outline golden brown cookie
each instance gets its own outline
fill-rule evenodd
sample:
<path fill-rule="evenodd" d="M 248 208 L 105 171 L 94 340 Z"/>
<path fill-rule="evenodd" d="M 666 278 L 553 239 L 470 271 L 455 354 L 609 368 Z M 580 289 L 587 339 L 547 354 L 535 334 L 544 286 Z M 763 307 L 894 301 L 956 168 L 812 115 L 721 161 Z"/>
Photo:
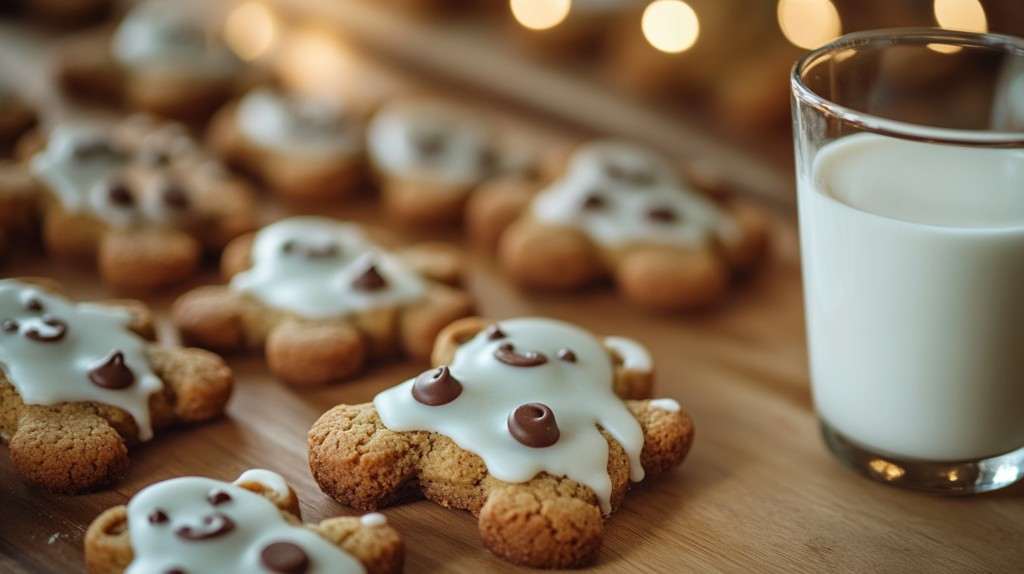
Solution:
<path fill-rule="evenodd" d="M 632 400 L 650 395 L 653 367 L 645 348 L 633 341 L 615 336 L 600 340 L 576 326 L 549 319 L 513 319 L 491 324 L 473 317 L 453 323 L 438 338 L 433 357 L 435 368 L 377 395 L 372 404 L 340 405 L 324 414 L 309 431 L 310 469 L 322 490 L 340 502 L 369 511 L 423 495 L 446 507 L 467 510 L 478 516 L 482 542 L 498 556 L 521 565 L 548 568 L 583 566 L 593 561 L 600 546 L 604 518 L 620 505 L 631 483 L 681 464 L 693 441 L 693 424 L 672 399 Z"/>
<path fill-rule="evenodd" d="M 95 264 L 104 282 L 118 289 L 142 291 L 165 286 L 184 280 L 197 272 L 204 252 L 218 252 L 229 240 L 255 227 L 255 210 L 249 186 L 226 170 L 192 141 L 184 127 L 137 116 L 107 127 L 61 124 L 48 133 L 44 146 L 26 162 L 41 194 L 42 234 L 47 252 L 58 258 Z"/>
<path fill-rule="evenodd" d="M 316 385 L 350 378 L 371 361 L 403 354 L 424 361 L 429 355 L 434 336 L 449 323 L 472 312 L 472 300 L 466 292 L 454 286 L 462 279 L 462 259 L 456 251 L 439 244 L 428 244 L 389 253 L 370 242 L 358 226 L 320 217 L 293 217 L 273 224 L 256 233 L 239 238 L 227 248 L 221 265 L 229 285 L 201 287 L 183 295 L 174 305 L 174 321 L 186 340 L 200 346 L 227 351 L 256 348 L 264 350 L 270 370 L 280 379 L 295 385 Z"/>
<path fill-rule="evenodd" d="M 110 508 L 93 521 L 85 536 L 86 569 L 90 574 L 155 573 L 177 572 L 190 573 L 213 572 L 222 573 L 276 572 L 290 574 L 359 574 L 393 574 L 401 571 L 404 557 L 402 540 L 383 515 L 374 513 L 358 517 L 331 518 L 316 524 L 302 523 L 296 494 L 279 473 L 252 468 L 232 483 L 201 477 L 180 477 L 150 485 L 138 493 L 125 505 Z"/>
<path fill-rule="evenodd" d="M 232 390 L 232 373 L 218 356 L 203 350 L 160 347 L 150 342 L 153 335 L 152 317 L 141 303 L 122 301 L 100 304 L 75 303 L 56 293 L 52 284 L 9 279 L 0 281 L 0 365 L 0 435 L 7 443 L 15 469 L 28 481 L 55 492 L 78 493 L 106 485 L 119 478 L 128 469 L 127 447 L 152 438 L 155 432 L 178 424 L 202 422 L 221 415 Z"/>
<path fill-rule="evenodd" d="M 255 176 L 281 197 L 294 201 L 320 201 L 341 199 L 352 195 L 365 181 L 365 162 L 364 117 L 361 111 L 310 98 L 266 88 L 250 92 L 238 101 L 224 107 L 212 120 L 208 140 L 211 148 L 229 163 Z"/>
<path fill-rule="evenodd" d="M 104 31 L 73 39 L 58 54 L 58 80 L 68 96 L 92 99 L 106 104 L 119 103 L 131 109 L 181 120 L 202 120 L 252 81 L 252 71 L 246 68 L 224 44 L 218 31 L 210 28 L 212 20 L 197 6 L 185 10 L 177 1 L 147 0 L 133 6 L 113 31 Z"/>
<path fill-rule="evenodd" d="M 767 221 L 759 211 L 740 203 L 721 203 L 690 187 L 661 156 L 645 148 L 611 140 L 583 144 L 569 159 L 561 176 L 535 194 L 529 187 L 499 182 L 482 189 L 468 206 L 469 227 L 476 242 L 497 247 L 500 263 L 511 279 L 524 287 L 551 290 L 576 290 L 606 278 L 613 278 L 626 299 L 653 309 L 686 310 L 719 302 L 728 291 L 731 277 L 756 265 L 764 256 L 768 241 Z"/>

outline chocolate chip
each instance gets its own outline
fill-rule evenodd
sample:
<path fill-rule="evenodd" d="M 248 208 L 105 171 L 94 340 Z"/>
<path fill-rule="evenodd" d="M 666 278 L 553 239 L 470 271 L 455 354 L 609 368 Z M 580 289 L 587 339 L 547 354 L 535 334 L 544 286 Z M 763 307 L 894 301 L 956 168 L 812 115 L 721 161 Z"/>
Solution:
<path fill-rule="evenodd" d="M 677 221 L 678 217 L 674 209 L 667 207 L 655 207 L 648 210 L 647 215 L 649 219 L 657 223 L 672 223 Z"/>
<path fill-rule="evenodd" d="M 362 291 L 376 291 L 386 288 L 388 284 L 386 279 L 381 274 L 375 265 L 370 265 L 364 272 L 352 281 L 352 286 L 356 289 Z"/>
<path fill-rule="evenodd" d="M 462 393 L 462 385 L 451 373 L 447 365 L 421 373 L 416 379 L 412 387 L 412 395 L 418 402 L 431 406 L 439 406 L 453 401 Z"/>
<path fill-rule="evenodd" d="M 585 211 L 596 211 L 603 210 L 607 205 L 607 201 L 603 195 L 602 195 L 595 192 L 588 194 L 581 205 L 581 208 Z"/>
<path fill-rule="evenodd" d="M 41 300 L 35 297 L 32 297 L 26 301 L 25 306 L 26 309 L 33 312 L 40 312 L 44 311 L 45 307 Z"/>
<path fill-rule="evenodd" d="M 308 571 L 310 563 L 309 557 L 301 547 L 291 542 L 275 542 L 268 545 L 261 550 L 260 559 L 263 566 L 272 572 L 283 574 L 303 574 Z"/>
<path fill-rule="evenodd" d="M 165 205 L 177 210 L 186 210 L 190 205 L 190 199 L 185 189 L 180 184 L 173 182 L 169 182 L 163 188 L 161 194 L 162 199 Z"/>
<path fill-rule="evenodd" d="M 134 375 L 130 368 L 125 364 L 124 356 L 121 351 L 115 351 L 99 366 L 89 371 L 88 376 L 89 380 L 94 384 L 102 388 L 114 390 L 118 389 L 122 389 L 132 385 L 135 379 Z"/>
<path fill-rule="evenodd" d="M 111 204 L 120 207 L 125 208 L 132 207 L 135 203 L 135 199 L 133 193 L 126 183 L 119 181 L 114 181 L 107 184 L 107 188 L 106 195 Z"/>
<path fill-rule="evenodd" d="M 298 243 L 294 240 L 288 240 L 283 243 L 281 248 L 284 253 L 289 254 L 294 252 Z"/>
<path fill-rule="evenodd" d="M 42 318 L 42 322 L 47 328 L 45 332 L 35 325 L 26 330 L 25 335 L 28 339 L 38 342 L 44 343 L 57 342 L 64 338 L 68 329 L 67 324 L 63 321 L 53 317 L 46 316 Z"/>
<path fill-rule="evenodd" d="M 500 156 L 497 150 L 490 146 L 485 146 L 478 151 L 478 164 L 481 171 L 485 173 L 490 174 L 497 172 L 500 166 Z"/>
<path fill-rule="evenodd" d="M 554 414 L 549 407 L 541 403 L 528 403 L 518 406 L 509 416 L 507 422 L 508 430 L 517 441 L 529 447 L 536 448 L 543 448 L 553 445 L 559 440 L 560 432 L 556 422 Z"/>
<path fill-rule="evenodd" d="M 516 367 L 532 367 L 542 365 L 547 362 L 547 358 L 544 354 L 534 351 L 520 352 L 516 351 L 513 343 L 506 343 L 499 346 L 494 352 L 494 357 L 499 361 L 508 365 Z"/>
<path fill-rule="evenodd" d="M 219 537 L 228 534 L 236 527 L 232 519 L 226 515 L 218 512 L 204 517 L 201 525 L 195 526 L 188 525 L 180 527 L 175 530 L 175 535 L 185 540 L 192 541 L 200 541 Z"/>
<path fill-rule="evenodd" d="M 4 332 L 11 333 L 17 332 L 19 328 L 19 323 L 15 320 L 9 319 L 5 319 L 1 324 L 0 322 L 0 327 Z"/>
<path fill-rule="evenodd" d="M 419 155 L 425 158 L 432 158 L 440 154 L 443 150 L 446 144 L 446 138 L 444 133 L 440 132 L 427 132 L 415 135 L 413 142 Z"/>
<path fill-rule="evenodd" d="M 162 524 L 166 523 L 169 519 L 168 515 L 164 511 L 160 509 L 154 509 L 148 516 L 148 521 L 152 524 Z"/>
<path fill-rule="evenodd" d="M 502 330 L 498 324 L 493 324 L 486 329 L 485 332 L 486 339 L 490 341 L 498 340 L 506 338 L 506 333 Z"/>
<path fill-rule="evenodd" d="M 175 567 L 164 571 L 164 574 L 188 574 L 186 570 L 182 568 Z"/>
<path fill-rule="evenodd" d="M 230 494 L 222 490 L 214 490 L 208 495 L 207 499 L 210 504 L 216 506 L 227 503 L 232 501 Z"/>
<path fill-rule="evenodd" d="M 567 348 L 564 348 L 559 350 L 557 355 L 559 359 L 566 362 L 575 363 L 577 362 L 577 356 L 574 351 Z"/>

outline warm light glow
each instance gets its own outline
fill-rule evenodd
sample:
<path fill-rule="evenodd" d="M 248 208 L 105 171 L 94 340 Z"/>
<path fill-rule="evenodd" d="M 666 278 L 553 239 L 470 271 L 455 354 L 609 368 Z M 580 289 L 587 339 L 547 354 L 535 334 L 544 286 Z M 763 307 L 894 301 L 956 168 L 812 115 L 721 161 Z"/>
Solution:
<path fill-rule="evenodd" d="M 869 468 L 877 475 L 885 481 L 894 481 L 903 477 L 906 471 L 902 467 L 882 459 L 874 459 L 869 462 Z"/>
<path fill-rule="evenodd" d="M 282 44 L 282 50 L 276 63 L 278 71 L 287 86 L 296 91 L 315 94 L 335 89 L 338 82 L 345 82 L 351 77 L 352 65 L 351 55 L 331 33 L 317 29 L 299 29 L 289 34 L 287 39 Z"/>
<path fill-rule="evenodd" d="M 230 12 L 225 22 L 224 36 L 226 42 L 235 53 L 243 60 L 255 60 L 267 54 L 274 45 L 277 35 L 277 25 L 274 15 L 267 6 L 259 2 L 247 2 L 238 6 Z"/>
<path fill-rule="evenodd" d="M 980 0 L 934 0 L 934 15 L 939 26 L 947 29 L 972 32 L 987 32 L 988 28 L 986 15 Z"/>
<path fill-rule="evenodd" d="M 780 27 L 786 39 L 798 47 L 806 49 L 815 49 L 839 36 L 842 30 L 841 21 L 837 10 L 830 0 L 779 0 L 777 7 L 777 16 Z"/>
<path fill-rule="evenodd" d="M 542 30 L 551 28 L 559 24 L 568 16 L 571 5 L 571 0 L 510 0 L 510 8 L 517 21 L 525 27 L 535 30 Z"/>
<path fill-rule="evenodd" d="M 694 45 L 699 37 L 700 29 L 698 17 L 693 8 L 681 0 L 656 0 L 647 6 L 642 16 L 642 30 L 647 41 L 658 50 L 670 53 L 681 53 Z"/>

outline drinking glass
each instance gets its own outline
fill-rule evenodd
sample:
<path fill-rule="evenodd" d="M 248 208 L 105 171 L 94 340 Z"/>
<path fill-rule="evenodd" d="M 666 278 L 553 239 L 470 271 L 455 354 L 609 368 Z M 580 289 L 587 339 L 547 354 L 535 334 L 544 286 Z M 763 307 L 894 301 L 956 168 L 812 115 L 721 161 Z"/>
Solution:
<path fill-rule="evenodd" d="M 1019 480 L 1024 472 L 1024 40 L 1006 36 L 925 29 L 897 29 L 850 34 L 806 55 L 793 68 L 791 84 L 804 291 L 812 391 L 826 444 L 845 464 L 883 483 L 942 493 L 973 493 L 1002 488 Z"/>

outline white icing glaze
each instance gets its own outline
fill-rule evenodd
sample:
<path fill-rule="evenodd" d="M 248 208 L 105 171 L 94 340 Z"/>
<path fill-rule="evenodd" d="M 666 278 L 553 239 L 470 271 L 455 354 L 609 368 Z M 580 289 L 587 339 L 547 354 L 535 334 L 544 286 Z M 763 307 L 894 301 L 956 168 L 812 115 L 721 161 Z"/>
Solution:
<path fill-rule="evenodd" d="M 370 527 L 375 527 L 382 526 L 387 524 L 387 520 L 386 516 L 380 513 L 369 513 L 361 516 L 360 521 L 363 526 Z"/>
<path fill-rule="evenodd" d="M 146 341 L 126 328 L 132 318 L 127 311 L 94 305 L 76 303 L 45 292 L 34 286 L 10 279 L 0 281 L 0 322 L 16 321 L 17 330 L 0 329 L 0 367 L 25 404 L 52 405 L 64 402 L 94 402 L 114 406 L 130 414 L 137 424 L 140 440 L 149 440 L 152 436 L 149 402 L 150 395 L 161 390 L 164 384 L 152 371 L 145 355 Z M 89 371 L 104 363 L 116 350 L 123 353 L 125 363 L 135 376 L 134 383 L 122 389 L 106 389 L 92 383 L 89 378 Z M 27 335 L 32 329 L 47 334 L 55 332 L 55 326 L 43 324 L 46 317 L 58 319 L 66 324 L 66 333 L 59 340 L 44 342 L 33 340 Z M 42 303 L 42 311 L 31 311 L 26 305 L 34 299 Z"/>
<path fill-rule="evenodd" d="M 596 494 L 604 513 L 610 513 L 611 481 L 607 473 L 608 445 L 597 425 L 606 430 L 624 449 L 629 459 L 631 480 L 638 481 L 644 477 L 640 456 L 644 442 L 642 428 L 624 404 L 613 392 L 613 364 L 607 352 L 597 339 L 584 330 L 564 322 L 540 318 L 523 318 L 500 321 L 500 328 L 508 337 L 491 341 L 484 331 L 458 348 L 449 371 L 462 385 L 462 392 L 454 401 L 438 406 L 428 406 L 417 401 L 412 394 L 413 379 L 378 394 L 374 404 L 385 427 L 397 431 L 431 431 L 446 435 L 461 447 L 480 456 L 493 476 L 506 482 L 517 483 L 528 481 L 540 472 L 567 477 L 591 488 Z M 518 406 L 533 402 L 543 403 L 553 411 L 560 434 L 558 441 L 545 448 L 531 448 L 517 441 L 508 431 L 507 418 Z M 520 352 L 535 351 L 547 356 L 547 363 L 533 367 L 513 367 L 496 360 L 493 352 L 504 343 L 512 343 Z M 569 349 L 577 355 L 575 363 L 557 359 L 560 349 Z"/>
<path fill-rule="evenodd" d="M 648 402 L 651 408 L 674 413 L 682 410 L 679 404 L 676 400 L 669 398 L 662 398 L 658 399 L 653 399 Z"/>
<path fill-rule="evenodd" d="M 622 337 L 607 337 L 603 340 L 605 345 L 616 352 L 623 362 L 623 367 L 628 370 L 649 372 L 653 370 L 653 361 L 647 349 L 642 345 L 634 340 Z"/>
<path fill-rule="evenodd" d="M 174 71 L 185 70 L 190 73 L 205 77 L 225 77 L 235 73 L 241 64 L 225 45 L 209 30 L 205 29 L 201 17 L 196 11 L 182 7 L 178 0 L 149 0 L 138 4 L 126 15 L 114 34 L 112 45 L 113 56 L 126 66 Z"/>
<path fill-rule="evenodd" d="M 314 319 L 336 317 L 380 307 L 404 304 L 420 299 L 425 291 L 425 282 L 418 274 L 394 256 L 382 250 L 367 239 L 358 226 L 322 217 L 307 216 L 284 219 L 264 228 L 257 234 L 252 251 L 252 266 L 232 279 L 231 288 L 250 294 L 270 306 Z M 387 282 L 387 286 L 379 290 L 361 290 L 353 288 L 353 281 L 365 272 L 373 264 Z M 336 255 L 325 257 L 311 257 L 306 253 L 333 247 Z M 290 253 L 286 248 L 286 243 L 294 246 Z"/>
<path fill-rule="evenodd" d="M 128 505 L 128 527 L 134 559 L 125 574 L 152 574 L 180 568 L 191 574 L 207 573 L 230 574 L 272 573 L 261 564 L 260 554 L 267 545 L 276 542 L 289 542 L 301 547 L 310 561 L 308 574 L 347 574 L 365 572 L 364 568 L 355 558 L 309 529 L 288 523 L 274 504 L 262 496 L 230 483 L 201 477 L 181 477 L 157 483 L 144 489 L 133 497 Z M 182 527 L 203 528 L 205 518 L 215 524 L 224 520 L 218 514 L 227 517 L 235 527 L 222 535 L 202 540 L 186 540 L 176 535 L 175 531 Z M 214 506 L 207 499 L 213 491 L 224 491 L 232 499 Z M 156 510 L 162 511 L 168 519 L 161 523 L 152 523 L 149 518 Z"/>
<path fill-rule="evenodd" d="M 354 123 L 354 119 L 341 107 L 327 101 L 286 95 L 266 88 L 248 93 L 239 103 L 237 110 L 238 127 L 244 135 L 259 145 L 286 153 L 315 155 L 332 154 L 348 155 L 359 153 L 362 148 L 362 135 Z"/>
<path fill-rule="evenodd" d="M 263 469 L 249 469 L 244 472 L 236 479 L 235 484 L 241 484 L 249 482 L 253 482 L 261 484 L 283 498 L 288 498 L 291 492 L 286 480 L 279 474 L 275 472 Z"/>
<path fill-rule="evenodd" d="M 531 212 L 538 220 L 581 229 L 597 242 L 610 247 L 620 247 L 633 243 L 646 243 L 695 247 L 705 244 L 715 236 L 730 238 L 738 232 L 735 222 L 714 204 L 684 183 L 664 157 L 644 148 L 613 139 L 588 143 L 574 153 L 564 175 L 536 196 L 531 205 Z M 642 184 L 614 177 L 607 172 L 609 165 L 632 171 L 646 172 L 650 180 Z M 676 221 L 657 222 L 648 215 L 649 210 L 666 207 L 676 215 Z M 586 209 L 583 204 L 593 195 L 599 195 L 605 204 L 602 208 Z"/>
<path fill-rule="evenodd" d="M 414 176 L 425 180 L 455 187 L 471 186 L 488 175 L 488 170 L 481 158 L 492 143 L 486 128 L 448 105 L 427 101 L 393 103 L 378 112 L 368 126 L 367 145 L 371 160 L 382 171 L 406 177 Z M 443 142 L 434 153 L 424 155 L 417 143 L 437 134 Z"/>
<path fill-rule="evenodd" d="M 71 212 L 97 211 L 92 197 L 95 190 L 126 165 L 127 159 L 104 154 L 88 158 L 75 158 L 75 149 L 83 144 L 103 137 L 103 131 L 90 125 L 60 125 L 50 133 L 45 149 L 33 156 L 30 165 L 32 172 L 44 182 L 54 193 L 64 208 Z"/>

